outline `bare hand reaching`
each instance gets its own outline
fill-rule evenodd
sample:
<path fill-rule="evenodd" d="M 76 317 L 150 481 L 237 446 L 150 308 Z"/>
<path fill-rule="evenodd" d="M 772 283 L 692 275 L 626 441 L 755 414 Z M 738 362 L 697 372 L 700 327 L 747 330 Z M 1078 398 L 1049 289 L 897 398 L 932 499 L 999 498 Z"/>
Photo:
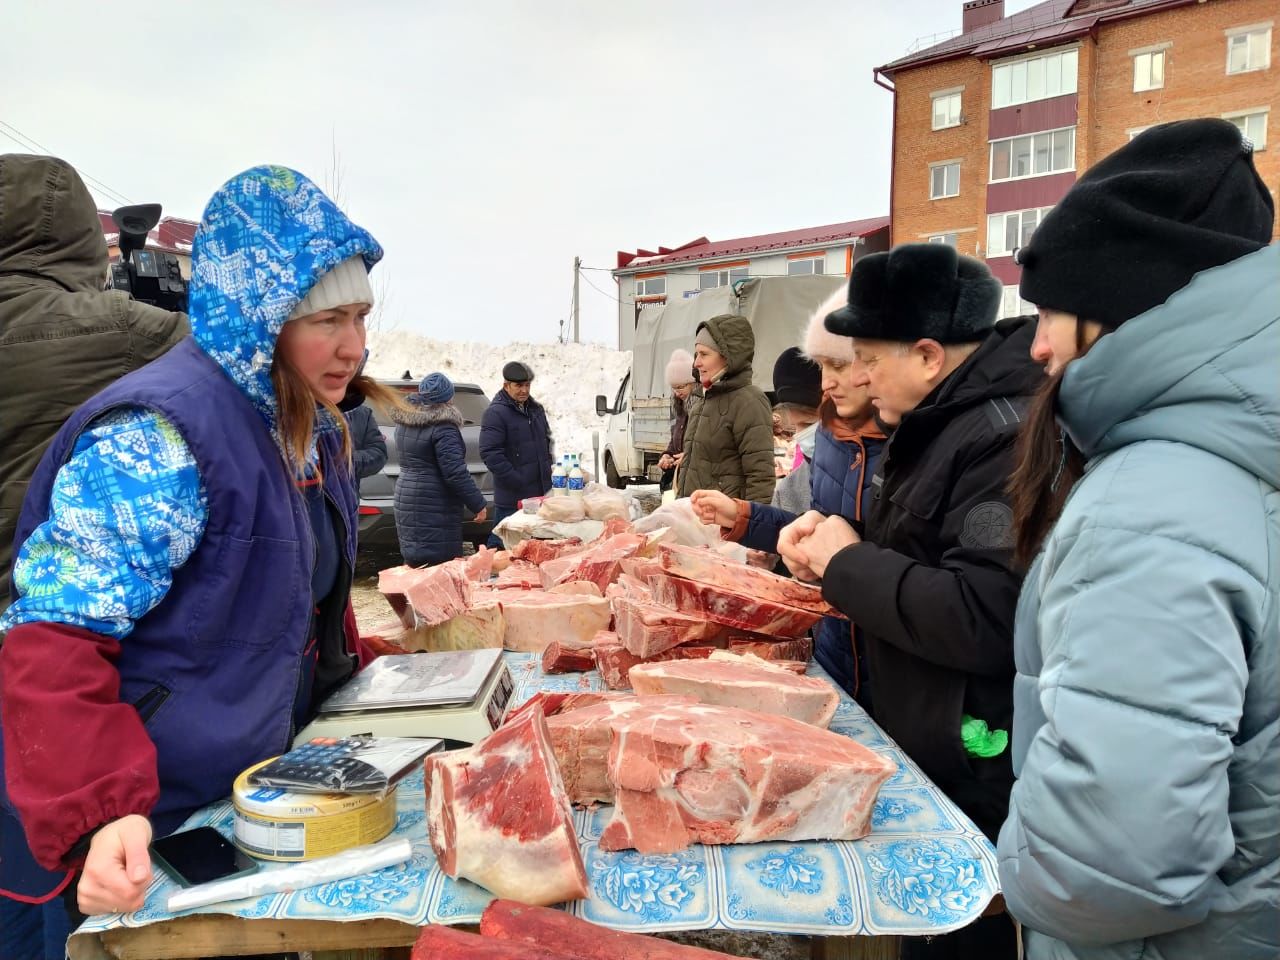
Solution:
<path fill-rule="evenodd" d="M 736 501 L 720 491 L 708 489 L 695 490 L 690 496 L 691 504 L 695 512 L 703 523 L 717 525 L 725 529 L 732 529 L 738 519 L 738 505 Z"/>
<path fill-rule="evenodd" d="M 146 889 L 153 878 L 148 846 L 152 838 L 152 828 L 146 817 L 130 815 L 107 823 L 92 838 L 77 892 L 79 909 L 87 915 L 130 912 L 142 907 Z"/>
<path fill-rule="evenodd" d="M 786 566 L 797 579 L 808 582 L 817 581 L 821 577 L 809 567 L 807 559 L 802 550 L 802 544 L 817 528 L 826 519 L 822 513 L 810 510 L 780 530 L 778 541 L 778 552 Z"/>

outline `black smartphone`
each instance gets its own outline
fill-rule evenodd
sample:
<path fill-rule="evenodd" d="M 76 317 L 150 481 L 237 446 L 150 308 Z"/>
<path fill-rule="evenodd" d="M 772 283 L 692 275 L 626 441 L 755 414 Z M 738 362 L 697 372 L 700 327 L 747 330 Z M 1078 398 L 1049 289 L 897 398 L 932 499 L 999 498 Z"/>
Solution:
<path fill-rule="evenodd" d="M 251 873 L 259 869 L 260 864 L 236 847 L 213 827 L 200 827 L 153 840 L 150 846 L 151 857 L 160 867 L 182 886 L 187 887 Z"/>

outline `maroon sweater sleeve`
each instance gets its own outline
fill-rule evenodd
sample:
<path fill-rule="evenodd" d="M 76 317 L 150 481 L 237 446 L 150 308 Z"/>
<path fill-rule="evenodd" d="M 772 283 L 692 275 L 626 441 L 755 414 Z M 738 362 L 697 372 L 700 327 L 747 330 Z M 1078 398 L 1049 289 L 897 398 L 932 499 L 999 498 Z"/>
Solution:
<path fill-rule="evenodd" d="M 105 823 L 130 814 L 148 815 L 159 798 L 156 751 L 134 707 L 119 701 L 120 678 L 116 665 L 120 651 L 119 641 L 84 629 L 53 623 L 27 623 L 9 630 L 0 649 L 0 721 L 3 725 L 5 790 L 23 823 L 31 852 L 42 867 L 53 870 L 65 867 L 68 853 L 84 835 Z"/>

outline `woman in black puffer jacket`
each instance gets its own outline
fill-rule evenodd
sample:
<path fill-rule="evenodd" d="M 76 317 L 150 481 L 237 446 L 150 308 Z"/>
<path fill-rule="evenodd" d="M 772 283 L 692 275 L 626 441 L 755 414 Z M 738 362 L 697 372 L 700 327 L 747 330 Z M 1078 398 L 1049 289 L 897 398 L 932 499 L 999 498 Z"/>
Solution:
<path fill-rule="evenodd" d="M 396 423 L 395 440 L 401 468 L 394 495 L 396 524 L 403 558 L 412 567 L 439 563 L 462 555 L 462 528 L 464 508 L 475 512 L 477 521 L 485 519 L 486 501 L 467 469 L 465 445 L 461 435 L 462 414 L 452 402 L 455 387 L 442 372 L 428 375 L 420 385 L 418 395 L 408 398 L 412 407 L 409 411 L 392 410 L 392 418 Z"/>

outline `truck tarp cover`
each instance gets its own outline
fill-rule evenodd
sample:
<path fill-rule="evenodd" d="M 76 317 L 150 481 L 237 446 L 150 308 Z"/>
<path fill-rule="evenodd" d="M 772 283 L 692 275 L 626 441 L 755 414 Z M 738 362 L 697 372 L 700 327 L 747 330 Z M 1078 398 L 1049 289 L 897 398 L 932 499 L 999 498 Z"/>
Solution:
<path fill-rule="evenodd" d="M 753 366 L 753 384 L 762 390 L 772 390 L 772 368 L 777 357 L 788 347 L 801 345 L 806 325 L 814 310 L 835 290 L 848 282 L 844 276 L 757 277 L 741 283 L 737 297 L 730 286 L 713 288 L 686 299 L 644 308 L 638 319 L 633 359 L 631 392 L 635 398 L 670 396 L 671 390 L 665 380 L 665 368 L 673 349 L 682 348 L 692 353 L 697 325 L 717 315 L 738 313 L 746 317 L 754 330 L 756 345 Z"/>

